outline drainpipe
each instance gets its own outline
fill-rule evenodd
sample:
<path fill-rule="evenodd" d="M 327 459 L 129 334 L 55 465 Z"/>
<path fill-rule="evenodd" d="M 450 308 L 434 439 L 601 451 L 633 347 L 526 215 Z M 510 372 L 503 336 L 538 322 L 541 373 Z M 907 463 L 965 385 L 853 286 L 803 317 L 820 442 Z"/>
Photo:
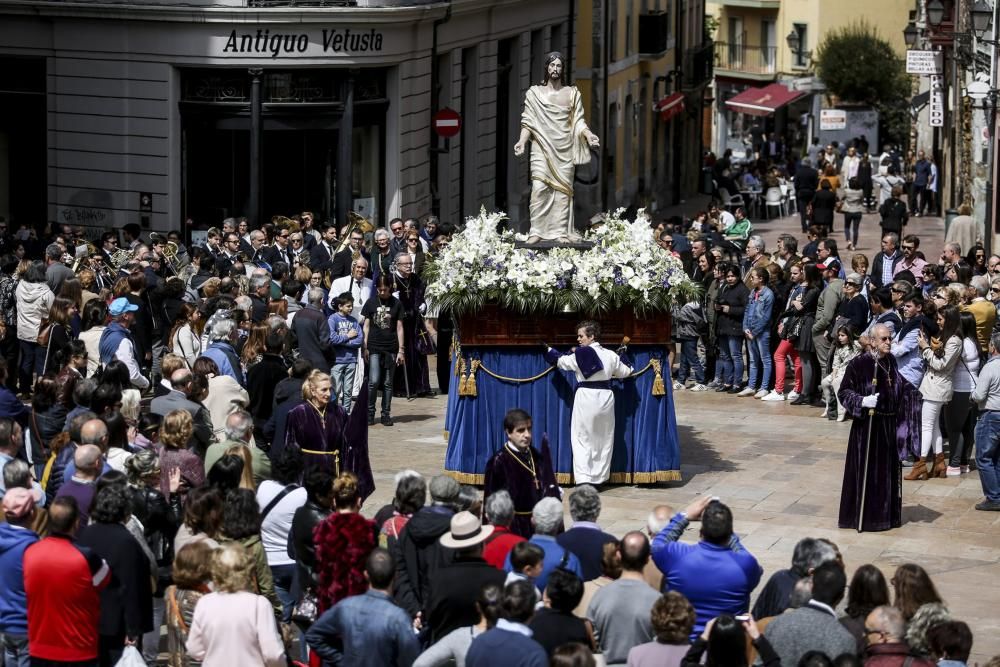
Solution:
<path fill-rule="evenodd" d="M 609 0 L 603 0 L 602 32 L 603 36 L 602 52 L 602 86 L 603 90 L 601 115 L 602 119 L 602 132 L 604 136 L 605 148 L 611 140 L 607 136 L 609 129 L 609 73 L 610 51 L 610 35 Z M 609 203 L 607 194 L 608 185 L 605 181 L 604 159 L 601 159 L 601 176 L 599 180 L 601 195 L 601 211 L 609 211 Z M 607 149 L 603 148 L 601 153 L 605 153 Z M 614 170 L 612 168 L 612 180 Z"/>
<path fill-rule="evenodd" d="M 438 138 L 434 131 L 433 122 L 429 119 L 428 127 L 430 152 L 429 159 L 431 202 L 431 213 L 440 218 L 440 201 L 438 177 L 438 164 L 439 154 L 447 152 L 447 148 L 437 146 Z M 431 118 L 439 110 L 438 101 L 439 74 L 437 61 L 438 51 L 438 27 L 450 20 L 452 7 L 450 2 L 445 14 L 442 18 L 434 20 L 432 32 L 431 71 L 430 93 L 431 91 L 430 110 Z"/>

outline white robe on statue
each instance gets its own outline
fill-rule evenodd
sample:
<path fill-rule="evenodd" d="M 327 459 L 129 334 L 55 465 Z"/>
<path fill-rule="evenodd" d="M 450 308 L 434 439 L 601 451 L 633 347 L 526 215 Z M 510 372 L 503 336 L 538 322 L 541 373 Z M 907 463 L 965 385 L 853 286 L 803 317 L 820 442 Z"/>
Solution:
<path fill-rule="evenodd" d="M 574 480 L 576 484 L 587 483 L 598 484 L 608 481 L 613 450 L 615 427 L 615 399 L 612 390 L 582 387 L 576 390 L 571 421 L 571 440 L 573 456 Z M 623 362 L 615 352 L 604 348 L 597 342 L 591 344 L 602 362 L 603 369 L 585 379 L 573 354 L 561 356 L 557 363 L 559 369 L 574 372 L 578 382 L 597 382 L 627 377 L 633 370 Z"/>
<path fill-rule="evenodd" d="M 537 85 L 528 88 L 520 126 L 529 130 L 531 139 L 530 164 L 532 187 L 529 207 L 530 217 L 530 229 L 528 236 L 536 236 L 549 240 L 578 237 L 573 221 L 573 182 L 576 165 L 590 163 L 590 147 L 584 132 L 588 130 L 584 117 L 581 95 L 576 87 L 569 87 L 569 106 L 563 106 L 550 96 L 546 86 Z"/>

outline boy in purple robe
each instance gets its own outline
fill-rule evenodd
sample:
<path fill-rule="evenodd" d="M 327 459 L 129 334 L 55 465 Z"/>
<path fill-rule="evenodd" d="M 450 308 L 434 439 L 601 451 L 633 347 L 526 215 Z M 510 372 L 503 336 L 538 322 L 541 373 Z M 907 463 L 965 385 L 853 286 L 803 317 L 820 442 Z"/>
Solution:
<path fill-rule="evenodd" d="M 531 519 L 532 510 L 538 501 L 549 496 L 561 499 L 561 492 L 556 482 L 547 440 L 543 439 L 541 452 L 532 447 L 532 420 L 529 414 L 521 409 L 511 409 L 506 413 L 503 424 L 508 441 L 490 458 L 486 466 L 484 484 L 484 499 L 499 490 L 507 490 L 512 498 L 515 514 L 510 531 L 527 539 L 534 534 Z"/>

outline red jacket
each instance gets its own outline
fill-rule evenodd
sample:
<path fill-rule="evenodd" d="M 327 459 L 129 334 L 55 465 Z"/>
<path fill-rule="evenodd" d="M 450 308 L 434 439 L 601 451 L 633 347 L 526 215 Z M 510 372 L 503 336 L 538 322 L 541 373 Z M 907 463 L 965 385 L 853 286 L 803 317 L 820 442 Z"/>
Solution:
<path fill-rule="evenodd" d="M 869 645 L 865 652 L 864 667 L 902 667 L 908 657 L 912 657 L 909 667 L 935 667 L 937 663 L 920 657 L 912 656 L 907 644 L 901 642 L 897 643 L 890 643 Z"/>
<path fill-rule="evenodd" d="M 508 527 L 496 526 L 494 532 L 486 541 L 483 552 L 483 558 L 490 565 L 498 569 L 503 570 L 506 558 L 516 543 L 525 541 L 525 538 L 511 532 Z"/>
<path fill-rule="evenodd" d="M 63 662 L 93 661 L 98 655 L 98 625 L 100 613 L 100 592 L 110 581 L 110 570 L 104 560 L 85 547 L 79 546 L 69 536 L 53 535 L 36 543 L 27 549 L 24 557 L 24 583 L 28 601 L 28 630 L 30 657 Z"/>

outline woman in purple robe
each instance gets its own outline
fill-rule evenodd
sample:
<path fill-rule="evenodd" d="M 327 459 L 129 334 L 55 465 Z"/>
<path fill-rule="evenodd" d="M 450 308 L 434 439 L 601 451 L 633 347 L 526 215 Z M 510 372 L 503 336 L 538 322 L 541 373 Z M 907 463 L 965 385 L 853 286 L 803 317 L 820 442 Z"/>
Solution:
<path fill-rule="evenodd" d="M 859 355 L 849 363 L 838 394 L 840 401 L 853 418 L 845 464 L 838 525 L 842 528 L 854 528 L 863 531 L 879 531 L 901 526 L 901 510 L 902 472 L 896 445 L 897 420 L 905 417 L 902 412 L 909 386 L 898 372 L 895 358 L 889 353 L 892 337 L 887 327 L 878 324 L 872 332 L 873 351 Z"/>
<path fill-rule="evenodd" d="M 421 336 L 428 337 L 427 330 L 423 323 L 422 312 L 425 301 L 425 286 L 421 278 L 413 272 L 413 260 L 408 253 L 398 253 L 394 264 L 393 281 L 393 294 L 401 303 L 404 313 L 403 319 L 404 337 L 404 364 L 397 367 L 393 387 L 395 396 L 406 396 L 408 388 L 410 396 L 426 396 L 431 394 L 428 363 L 426 353 L 425 340 L 421 342 Z"/>
<path fill-rule="evenodd" d="M 288 413 L 285 448 L 295 448 L 302 452 L 306 471 L 312 466 L 322 466 L 335 477 L 346 470 L 357 476 L 362 498 L 366 497 L 375 489 L 368 455 L 366 429 L 362 421 L 360 429 L 352 427 L 351 420 L 341 406 L 331 400 L 331 379 L 329 374 L 313 369 L 303 382 L 302 393 L 305 402 L 295 407 Z M 364 419 L 363 410 L 359 414 Z"/>

